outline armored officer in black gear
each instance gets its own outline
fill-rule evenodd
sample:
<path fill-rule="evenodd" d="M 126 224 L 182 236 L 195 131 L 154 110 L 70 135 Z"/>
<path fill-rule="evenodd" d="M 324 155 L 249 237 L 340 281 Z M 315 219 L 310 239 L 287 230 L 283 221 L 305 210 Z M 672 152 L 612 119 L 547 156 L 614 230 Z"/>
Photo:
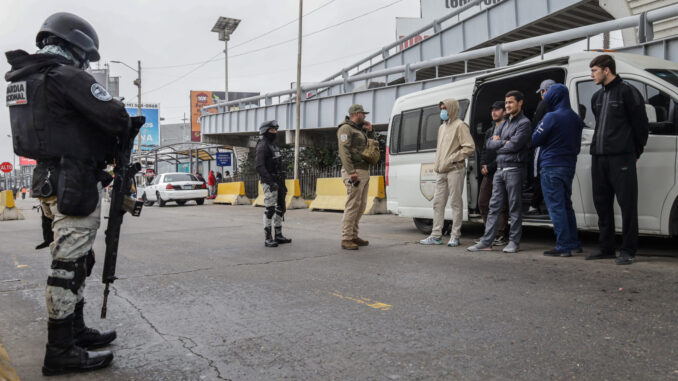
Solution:
<path fill-rule="evenodd" d="M 277 121 L 274 120 L 263 123 L 260 127 L 260 132 L 261 138 L 257 144 L 256 149 L 256 169 L 259 175 L 265 198 L 264 229 L 265 231 L 265 247 L 276 247 L 280 244 L 290 243 L 291 239 L 287 238 L 282 235 L 282 223 L 286 208 L 286 196 L 287 190 L 285 184 L 285 178 L 283 162 L 279 149 L 275 143 L 278 127 Z M 275 230 L 275 235 L 272 237 L 272 226 Z"/>
<path fill-rule="evenodd" d="M 33 194 L 39 198 L 46 214 L 53 217 L 52 226 L 55 241 L 50 244 L 52 262 L 46 289 L 46 304 L 48 312 L 48 341 L 42 370 L 44 375 L 50 375 L 93 370 L 108 366 L 114 357 L 110 351 L 89 352 L 90 349 L 106 346 L 116 338 L 116 331 L 99 332 L 86 326 L 83 317 L 85 279 L 91 272 L 95 260 L 92 248 L 100 221 L 100 190 L 111 182 L 111 176 L 102 170 L 111 162 L 116 140 L 128 134 L 131 121 L 122 103 L 114 98 L 85 71 L 91 61 L 99 60 L 97 33 L 87 21 L 73 14 L 59 12 L 47 18 L 36 37 L 36 44 L 40 50 L 34 55 L 18 50 L 7 52 L 6 56 L 12 67 L 5 77 L 8 82 L 7 99 L 10 115 L 14 150 L 16 154 L 36 159 L 38 163 L 34 171 Z"/>

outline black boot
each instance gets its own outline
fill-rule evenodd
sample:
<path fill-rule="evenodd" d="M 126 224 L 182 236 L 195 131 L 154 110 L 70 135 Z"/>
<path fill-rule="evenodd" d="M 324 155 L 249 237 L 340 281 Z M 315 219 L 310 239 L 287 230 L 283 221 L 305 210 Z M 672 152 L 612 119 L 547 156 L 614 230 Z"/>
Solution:
<path fill-rule="evenodd" d="M 46 376 L 50 376 L 76 372 L 85 372 L 103 368 L 109 365 L 113 359 L 113 355 L 110 351 L 90 352 L 74 344 L 73 333 L 73 315 L 70 315 L 63 319 L 49 319 L 48 324 L 48 339 L 42 372 Z"/>
<path fill-rule="evenodd" d="M 272 236 L 271 227 L 267 227 L 263 230 L 265 230 L 265 246 L 268 247 L 277 247 L 279 243 L 275 241 Z"/>
<path fill-rule="evenodd" d="M 73 316 L 73 332 L 75 344 L 76 345 L 86 349 L 94 349 L 103 347 L 109 344 L 116 339 L 117 336 L 116 331 L 106 331 L 100 332 L 94 329 L 86 327 L 84 320 L 83 307 L 84 309 L 84 300 L 83 300 L 76 304 L 75 310 Z"/>
<path fill-rule="evenodd" d="M 293 240 L 282 235 L 282 227 L 275 227 L 275 241 L 279 244 L 284 244 L 291 243 L 292 241 Z"/>

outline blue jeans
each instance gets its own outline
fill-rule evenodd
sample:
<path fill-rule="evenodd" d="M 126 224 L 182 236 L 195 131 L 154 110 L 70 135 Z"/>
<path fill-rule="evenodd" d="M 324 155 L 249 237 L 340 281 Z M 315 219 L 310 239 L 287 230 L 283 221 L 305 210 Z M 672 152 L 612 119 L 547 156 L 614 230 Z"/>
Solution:
<path fill-rule="evenodd" d="M 572 185 L 575 169 L 568 167 L 545 167 L 541 169 L 541 185 L 544 197 L 550 217 L 551 218 L 556 236 L 556 249 L 565 252 L 570 252 L 579 248 L 581 244 L 579 240 L 575 215 L 572 206 L 571 196 L 572 194 Z"/>

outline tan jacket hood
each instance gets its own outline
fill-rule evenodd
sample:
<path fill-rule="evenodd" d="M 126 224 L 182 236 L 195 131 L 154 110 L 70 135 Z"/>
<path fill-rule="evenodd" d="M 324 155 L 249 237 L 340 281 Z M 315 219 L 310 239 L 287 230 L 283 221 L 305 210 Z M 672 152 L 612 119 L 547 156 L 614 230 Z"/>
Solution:
<path fill-rule="evenodd" d="M 465 167 L 465 159 L 475 152 L 475 145 L 468 126 L 458 117 L 459 111 L 459 102 L 455 99 L 449 98 L 442 101 L 448 111 L 449 119 L 440 126 L 438 131 L 437 144 L 434 166 L 434 171 L 438 173 L 446 173 L 452 170 Z"/>

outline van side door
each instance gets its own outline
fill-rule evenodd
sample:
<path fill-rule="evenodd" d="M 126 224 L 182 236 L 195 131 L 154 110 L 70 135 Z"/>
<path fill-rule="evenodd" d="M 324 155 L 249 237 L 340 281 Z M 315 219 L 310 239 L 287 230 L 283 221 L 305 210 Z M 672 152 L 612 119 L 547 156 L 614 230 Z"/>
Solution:
<path fill-rule="evenodd" d="M 678 140 L 678 129 L 676 125 L 676 114 L 677 96 L 664 86 L 640 75 L 620 73 L 621 77 L 628 83 L 636 87 L 644 97 L 650 127 L 650 133 L 644 152 L 637 163 L 638 191 L 638 216 L 639 230 L 644 233 L 668 234 L 668 226 L 662 226 L 662 220 L 667 220 L 667 216 L 662 214 L 669 213 L 674 200 L 669 200 L 668 196 L 675 193 Z M 580 114 L 586 123 L 582 138 L 582 151 L 578 157 L 577 174 L 580 184 L 586 225 L 590 228 L 597 228 L 598 217 L 593 203 L 591 181 L 591 159 L 589 151 L 595 125 L 595 119 L 591 111 L 591 95 L 600 88 L 590 79 L 576 80 L 575 87 L 570 87 L 576 90 Z M 615 205 L 615 226 L 617 231 L 621 230 L 621 212 L 616 202 Z"/>

